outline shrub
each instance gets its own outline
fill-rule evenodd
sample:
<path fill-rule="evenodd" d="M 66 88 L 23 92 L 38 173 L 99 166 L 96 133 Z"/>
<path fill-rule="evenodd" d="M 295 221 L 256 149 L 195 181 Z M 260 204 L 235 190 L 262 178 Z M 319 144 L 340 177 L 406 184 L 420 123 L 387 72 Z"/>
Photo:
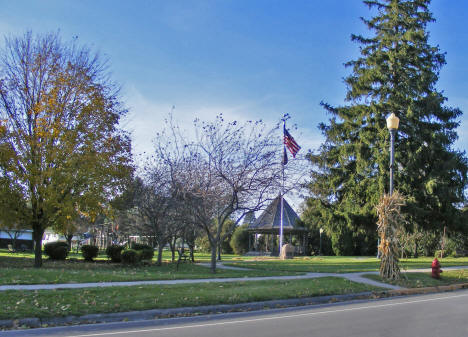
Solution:
<path fill-rule="evenodd" d="M 52 251 L 52 255 L 50 257 L 51 259 L 58 260 L 65 260 L 69 253 L 68 246 L 58 246 Z"/>
<path fill-rule="evenodd" d="M 221 249 L 223 254 L 231 254 L 234 252 L 232 246 L 230 245 L 230 241 L 232 237 L 231 236 L 227 236 L 221 243 Z"/>
<path fill-rule="evenodd" d="M 140 261 L 141 253 L 140 255 L 139 251 L 132 249 L 127 249 L 122 252 L 121 255 L 122 262 L 128 264 L 135 264 Z"/>
<path fill-rule="evenodd" d="M 130 248 L 138 251 L 139 250 L 148 249 L 152 249 L 152 247 L 146 244 L 144 244 L 133 242 L 130 247 Z"/>
<path fill-rule="evenodd" d="M 93 261 L 93 257 L 94 258 L 98 256 L 99 249 L 97 246 L 91 245 L 83 245 L 81 248 L 83 258 L 84 256 L 85 261 Z"/>
<path fill-rule="evenodd" d="M 107 246 L 106 252 L 107 256 L 111 259 L 112 262 L 121 262 L 121 253 L 124 248 L 123 246 L 117 245 L 112 245 L 108 247 Z"/>
<path fill-rule="evenodd" d="M 247 230 L 247 225 L 242 225 L 235 230 L 231 238 L 230 243 L 231 246 L 235 254 L 241 255 L 246 253 L 248 251 L 249 245 L 249 234 Z"/>
<path fill-rule="evenodd" d="M 138 251 L 140 254 L 141 260 L 152 260 L 152 259 L 154 256 L 154 250 L 151 248 L 146 248 Z"/>
<path fill-rule="evenodd" d="M 45 244 L 44 247 L 44 252 L 50 259 L 55 260 L 65 260 L 67 256 L 69 251 L 69 247 L 67 243 L 62 241 L 56 241 L 54 242 L 50 242 Z"/>
<path fill-rule="evenodd" d="M 454 251 L 450 253 L 450 257 L 457 258 L 462 256 L 456 252 L 458 251 Z"/>
<path fill-rule="evenodd" d="M 443 257 L 452 257 L 456 258 L 461 256 L 455 251 L 447 250 L 441 251 L 443 250 L 436 250 L 434 257 L 439 259 L 442 258 L 442 254 L 443 252 Z"/>
<path fill-rule="evenodd" d="M 154 256 L 154 249 L 150 246 L 146 244 L 134 243 L 132 243 L 131 248 L 132 249 L 138 251 L 140 254 L 140 259 L 143 260 L 151 260 Z"/>

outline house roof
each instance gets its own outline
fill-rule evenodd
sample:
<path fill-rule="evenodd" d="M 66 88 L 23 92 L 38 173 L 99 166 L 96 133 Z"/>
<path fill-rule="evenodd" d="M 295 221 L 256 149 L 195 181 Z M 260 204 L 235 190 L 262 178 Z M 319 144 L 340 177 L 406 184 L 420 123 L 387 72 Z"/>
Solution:
<path fill-rule="evenodd" d="M 281 196 L 277 196 L 272 202 L 254 223 L 248 226 L 249 231 L 260 233 L 279 233 L 281 221 Z M 283 197 L 283 232 L 299 232 L 306 231 L 306 229 L 297 225 L 297 222 L 300 218 Z"/>

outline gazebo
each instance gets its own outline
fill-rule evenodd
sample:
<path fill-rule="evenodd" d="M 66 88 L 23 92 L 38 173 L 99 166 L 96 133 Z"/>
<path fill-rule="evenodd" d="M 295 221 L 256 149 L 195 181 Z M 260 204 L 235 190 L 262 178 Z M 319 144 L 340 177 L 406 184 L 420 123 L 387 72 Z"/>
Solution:
<path fill-rule="evenodd" d="M 249 252 L 264 253 L 270 253 L 270 255 L 278 255 L 279 251 L 278 246 L 278 240 L 280 232 L 281 216 L 281 196 L 277 196 L 256 221 L 249 225 L 247 229 L 249 233 Z M 293 236 L 300 245 L 296 247 L 296 254 L 300 254 L 305 255 L 307 243 L 307 229 L 298 225 L 299 217 L 283 197 L 283 236 L 286 242 L 292 243 Z M 258 239 L 263 236 L 264 238 L 264 247 L 260 247 Z M 251 239 L 254 238 L 253 245 Z"/>

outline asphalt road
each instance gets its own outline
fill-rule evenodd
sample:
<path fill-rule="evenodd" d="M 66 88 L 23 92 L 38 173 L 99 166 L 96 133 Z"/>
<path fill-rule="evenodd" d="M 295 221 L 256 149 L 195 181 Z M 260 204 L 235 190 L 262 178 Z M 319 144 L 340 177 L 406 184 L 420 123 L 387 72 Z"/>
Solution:
<path fill-rule="evenodd" d="M 55 336 L 78 337 L 126 337 L 135 336 L 148 337 L 152 336 L 177 337 L 290 337 L 398 337 L 468 337 L 468 290 L 454 292 L 396 298 L 355 303 L 339 304 L 250 313 L 229 314 L 181 319 L 176 319 L 66 327 L 4 332 L 0 332 L 0 336 Z"/>

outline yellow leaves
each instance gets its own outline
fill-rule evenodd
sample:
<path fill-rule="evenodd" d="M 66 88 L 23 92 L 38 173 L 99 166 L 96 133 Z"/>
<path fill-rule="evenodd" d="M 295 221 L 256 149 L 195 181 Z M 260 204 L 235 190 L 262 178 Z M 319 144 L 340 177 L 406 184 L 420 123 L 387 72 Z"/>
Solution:
<path fill-rule="evenodd" d="M 119 129 L 119 118 L 125 113 L 119 103 L 119 97 L 113 92 L 114 84 L 105 76 L 98 76 L 102 69 L 99 60 L 92 57 L 87 60 L 88 50 L 79 48 L 72 52 L 53 35 L 48 35 L 37 40 L 28 34 L 20 45 L 32 46 L 26 50 L 16 49 L 9 45 L 12 58 L 18 60 L 10 65 L 25 77 L 38 79 L 25 84 L 24 78 L 6 78 L 5 81 L 11 84 L 4 93 L 3 78 L 1 89 L 10 110 L 17 112 L 6 120 L 0 120 L 0 166 L 9 174 L 5 177 L 20 191 L 26 190 L 24 199 L 36 198 L 41 200 L 40 210 L 44 214 L 43 218 L 59 226 L 72 222 L 77 215 L 77 208 L 85 209 L 89 212 L 99 213 L 103 205 L 97 206 L 98 201 L 107 200 L 107 196 L 118 188 L 118 180 L 132 170 L 131 164 L 130 140 L 121 136 Z M 32 212 L 23 215 L 29 218 L 23 223 L 31 223 Z M 1 118 L 7 118 L 2 112 Z"/>
<path fill-rule="evenodd" d="M 432 195 L 437 187 L 438 187 L 438 183 L 437 179 L 432 179 L 428 181 L 425 186 L 426 190 L 428 193 L 428 194 Z"/>
<path fill-rule="evenodd" d="M 6 128 L 8 121 L 9 120 L 4 119 L 0 119 L 0 135 L 5 132 L 6 132 Z"/>

